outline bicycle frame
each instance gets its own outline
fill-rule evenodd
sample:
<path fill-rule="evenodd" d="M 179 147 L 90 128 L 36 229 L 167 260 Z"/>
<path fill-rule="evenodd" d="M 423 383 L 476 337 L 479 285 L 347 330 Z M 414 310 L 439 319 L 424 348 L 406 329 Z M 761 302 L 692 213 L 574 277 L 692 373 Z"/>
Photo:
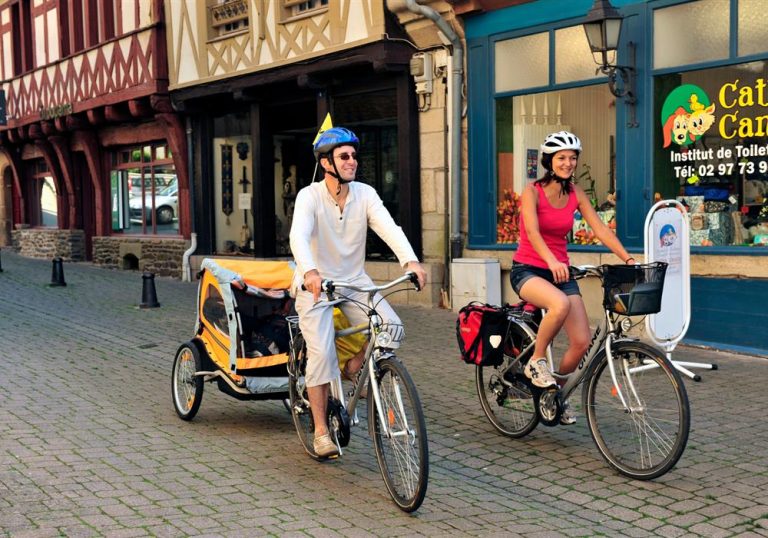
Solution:
<path fill-rule="evenodd" d="M 594 329 L 588 350 L 578 363 L 576 370 L 566 375 L 555 374 L 556 377 L 567 380 L 560 390 L 564 401 L 572 394 L 585 378 L 599 364 L 595 359 L 603 350 L 608 358 L 609 371 L 618 396 L 627 412 L 633 409 L 628 405 L 621 386 L 617 379 L 613 360 L 612 347 L 614 343 L 628 339 L 621 337 L 621 330 L 617 328 L 609 312 L 605 311 L 604 320 Z M 516 323 L 531 337 L 531 343 L 524 349 L 520 351 L 517 361 L 532 353 L 537 335 L 522 315 L 516 313 L 509 316 L 510 321 Z M 551 343 L 547 350 L 547 356 L 551 370 L 553 365 Z M 631 383 L 631 377 L 627 376 L 630 384 L 630 390 L 635 394 L 635 390 Z M 645 365 L 637 368 L 647 368 Z M 633 371 L 638 371 L 636 367 Z"/>
<path fill-rule="evenodd" d="M 384 413 L 379 388 L 375 373 L 376 364 L 380 359 L 394 355 L 391 349 L 379 345 L 377 336 L 382 332 L 383 322 L 380 316 L 376 314 L 374 300 L 377 293 L 412 279 L 409 273 L 384 286 L 376 286 L 361 288 L 346 282 L 333 282 L 333 289 L 337 287 L 351 289 L 368 294 L 367 307 L 368 324 L 362 324 L 340 330 L 335 332 L 335 337 L 338 338 L 354 334 L 367 334 L 369 338 L 359 376 L 347 403 L 340 374 L 330 385 L 330 393 L 347 411 L 351 425 L 360 424 L 356 409 L 361 397 L 366 382 L 370 379 L 371 391 L 384 435 L 388 437 L 396 437 L 408 434 L 411 429 L 407 421 L 403 406 L 399 387 L 395 387 L 398 406 L 405 421 L 404 430 L 400 432 L 391 432 Z M 329 300 L 328 305 L 333 306 L 349 301 L 343 297 L 333 298 L 334 289 L 325 290 Z M 291 342 L 295 338 L 296 334 L 291 331 Z M 298 328 L 298 317 L 295 324 Z"/>

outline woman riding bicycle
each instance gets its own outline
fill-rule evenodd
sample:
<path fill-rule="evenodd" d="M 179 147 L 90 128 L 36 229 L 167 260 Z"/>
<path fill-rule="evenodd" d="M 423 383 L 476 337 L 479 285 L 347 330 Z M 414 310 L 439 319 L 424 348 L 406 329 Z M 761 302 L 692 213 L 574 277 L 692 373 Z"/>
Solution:
<path fill-rule="evenodd" d="M 580 212 L 599 240 L 628 265 L 636 260 L 629 255 L 613 231 L 600 219 L 582 188 L 574 183 L 574 175 L 582 147 L 579 138 L 566 130 L 547 135 L 541 147 L 541 164 L 547 171 L 544 177 L 525 187 L 521 199 L 520 237 L 510 276 L 512 288 L 522 299 L 547 311 L 538 329 L 534 352 L 523 373 L 539 388 L 555 387 L 558 383 L 550 371 L 546 357 L 546 349 L 563 327 L 570 343 L 560 363 L 558 374 L 564 375 L 574 371 L 580 359 L 588 349 L 590 337 L 589 324 L 585 306 L 577 283 L 570 276 L 566 234 L 572 229 L 576 209 Z M 562 424 L 573 424 L 576 420 L 566 400 L 561 420 Z"/>
<path fill-rule="evenodd" d="M 307 345 L 306 386 L 315 427 L 314 450 L 319 457 L 333 457 L 338 455 L 338 449 L 328 432 L 326 413 L 330 382 L 340 375 L 334 339 L 333 304 L 320 300 L 322 279 L 343 280 L 361 286 L 374 284 L 364 270 L 365 248 L 368 227 L 374 230 L 394 252 L 402 266 L 415 273 L 422 289 L 426 281 L 426 274 L 401 228 L 397 226 L 375 190 L 369 185 L 356 182 L 358 139 L 354 133 L 342 127 L 334 127 L 322 132 L 314 145 L 314 155 L 323 172 L 323 180 L 303 188 L 296 197 L 293 221 L 290 233 L 290 245 L 297 267 L 293 286 L 300 328 Z M 350 301 L 339 305 L 352 325 L 369 322 L 366 314 Z M 398 317 L 386 300 L 380 300 L 376 310 L 385 323 L 401 323 Z M 361 368 L 361 358 L 347 362 L 344 373 L 346 377 L 353 377 Z M 350 292 L 346 296 L 366 303 L 366 293 Z M 301 289 L 302 281 L 306 290 Z"/>

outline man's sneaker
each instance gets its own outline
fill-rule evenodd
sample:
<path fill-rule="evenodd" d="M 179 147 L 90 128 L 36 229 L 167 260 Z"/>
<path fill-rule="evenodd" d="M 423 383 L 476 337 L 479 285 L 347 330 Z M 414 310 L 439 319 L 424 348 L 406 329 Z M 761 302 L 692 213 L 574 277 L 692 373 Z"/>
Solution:
<path fill-rule="evenodd" d="M 539 388 L 546 388 L 558 385 L 550 372 L 546 358 L 539 358 L 537 359 L 531 359 L 525 367 L 524 372 L 525 376 L 531 381 L 533 385 Z"/>
<path fill-rule="evenodd" d="M 563 401 L 563 406 L 562 413 L 560 419 L 560 425 L 571 425 L 577 422 L 576 416 L 568 400 Z"/>
<path fill-rule="evenodd" d="M 327 458 L 339 456 L 339 450 L 329 434 L 314 437 L 313 445 L 314 451 L 318 457 L 323 457 Z"/>

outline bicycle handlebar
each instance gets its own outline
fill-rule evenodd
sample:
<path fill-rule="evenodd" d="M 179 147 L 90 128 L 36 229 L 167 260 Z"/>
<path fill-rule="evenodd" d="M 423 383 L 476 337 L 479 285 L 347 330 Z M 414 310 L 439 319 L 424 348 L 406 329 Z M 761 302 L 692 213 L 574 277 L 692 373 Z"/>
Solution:
<path fill-rule="evenodd" d="M 576 280 L 583 278 L 590 275 L 601 276 L 601 273 L 598 267 L 593 265 L 582 265 L 578 266 L 570 266 L 569 269 L 570 274 L 573 279 Z"/>
<path fill-rule="evenodd" d="M 388 283 L 378 286 L 371 286 L 363 287 L 344 281 L 335 281 L 328 279 L 321 280 L 321 290 L 327 294 L 332 294 L 338 286 L 347 289 L 359 292 L 373 294 L 393 287 L 399 284 L 410 281 L 418 292 L 421 289 L 419 285 L 418 278 L 414 272 L 409 271 L 402 276 Z M 307 291 L 303 283 L 300 289 Z"/>
<path fill-rule="evenodd" d="M 420 290 L 417 277 L 415 273 L 409 271 L 402 276 L 388 283 L 377 286 L 373 286 L 361 287 L 345 281 L 334 281 L 327 279 L 323 280 L 321 286 L 322 290 L 327 293 L 333 293 L 337 287 L 341 287 L 355 291 L 372 294 L 391 288 L 399 284 L 410 281 L 415 286 L 416 290 Z"/>

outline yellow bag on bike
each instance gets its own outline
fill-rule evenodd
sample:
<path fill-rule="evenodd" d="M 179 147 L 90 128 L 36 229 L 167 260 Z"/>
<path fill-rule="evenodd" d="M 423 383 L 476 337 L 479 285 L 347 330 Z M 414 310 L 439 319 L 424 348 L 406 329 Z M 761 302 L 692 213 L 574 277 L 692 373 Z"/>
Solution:
<path fill-rule="evenodd" d="M 343 372 L 346 362 L 361 351 L 367 342 L 367 335 L 360 333 L 356 333 L 336 339 L 336 347 L 339 365 Z M 338 308 L 334 308 L 334 327 L 336 331 L 351 327 L 351 324 L 344 314 L 342 310 Z"/>

